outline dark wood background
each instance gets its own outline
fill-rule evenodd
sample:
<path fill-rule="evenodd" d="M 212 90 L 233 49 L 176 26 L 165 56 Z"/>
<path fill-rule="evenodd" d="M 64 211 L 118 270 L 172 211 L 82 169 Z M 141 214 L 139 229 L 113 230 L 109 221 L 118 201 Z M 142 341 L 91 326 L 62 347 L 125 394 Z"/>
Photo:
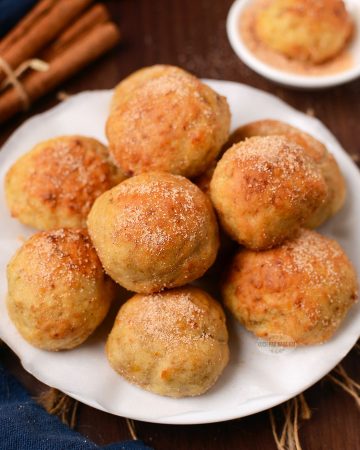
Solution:
<path fill-rule="evenodd" d="M 260 77 L 241 63 L 230 47 L 226 37 L 225 24 L 227 13 L 233 0 L 115 0 L 105 1 L 122 30 L 123 38 L 121 45 L 58 89 L 72 94 L 89 89 L 111 88 L 122 78 L 140 67 L 157 63 L 177 64 L 201 77 L 238 81 L 273 93 L 301 111 L 312 112 L 333 132 L 355 161 L 360 161 L 360 79 L 344 86 L 316 92 L 305 92 L 283 88 Z M 172 426 L 135 422 L 137 432 L 140 438 L 157 450 L 179 449 L 196 450 L 228 449 L 253 450 L 276 450 L 271 431 L 268 411 L 245 418 L 221 423 L 195 426 Z M 305 396 L 313 412 L 313 419 L 301 423 L 300 435 L 304 450 L 360 450 L 359 411 L 353 399 L 325 378 L 306 392 Z M 129 439 L 130 435 L 124 419 L 101 412 L 84 405 L 79 406 L 77 430 L 99 444 L 107 444 L 123 439 Z M 32 394 L 37 394 L 47 388 L 23 370 L 17 358 L 7 349 L 2 349 L 1 356 L 8 368 L 22 381 Z M 20 116 L 5 125 L 0 126 L 0 144 L 29 116 L 47 109 L 57 103 L 56 92 L 38 102 L 27 115 Z M 354 349 L 344 360 L 344 367 L 353 378 L 358 379 L 360 375 L 359 351 Z M 279 413 L 279 408 L 275 408 L 275 413 Z"/>

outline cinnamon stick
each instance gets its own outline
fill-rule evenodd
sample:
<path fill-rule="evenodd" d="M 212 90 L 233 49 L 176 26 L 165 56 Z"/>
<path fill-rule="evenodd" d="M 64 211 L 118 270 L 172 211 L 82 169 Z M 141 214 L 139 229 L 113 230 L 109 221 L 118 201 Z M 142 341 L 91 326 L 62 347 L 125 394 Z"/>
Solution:
<path fill-rule="evenodd" d="M 50 62 L 50 69 L 46 72 L 31 72 L 23 78 L 22 84 L 29 97 L 30 101 L 32 102 L 44 95 L 66 80 L 85 66 L 116 45 L 120 39 L 120 32 L 116 25 L 110 21 L 99 25 L 94 28 L 72 44 L 60 54 L 55 56 Z M 0 123 L 4 122 L 22 109 L 22 102 L 18 93 L 13 87 L 4 92 L 0 97 Z"/>
<path fill-rule="evenodd" d="M 73 25 L 71 25 L 58 37 L 54 43 L 53 43 L 40 54 L 40 59 L 48 60 L 59 54 L 63 51 L 77 39 L 79 39 L 82 35 L 90 30 L 95 26 L 108 21 L 110 18 L 108 11 L 103 4 L 95 4 L 78 19 L 76 21 Z"/>
<path fill-rule="evenodd" d="M 42 15 L 36 23 L 30 28 L 26 34 L 21 37 L 1 53 L 2 58 L 14 69 L 21 63 L 34 56 L 59 34 L 74 18 L 92 2 L 92 0 L 59 0 L 50 8 L 47 13 Z M 0 83 L 5 77 L 3 71 L 0 75 Z"/>
<path fill-rule="evenodd" d="M 47 14 L 50 9 L 55 4 L 57 0 L 40 0 L 18 23 L 12 30 L 8 32 L 4 38 L 0 42 L 0 54 L 2 53 L 11 46 L 17 41 L 25 35 L 44 14 Z"/>

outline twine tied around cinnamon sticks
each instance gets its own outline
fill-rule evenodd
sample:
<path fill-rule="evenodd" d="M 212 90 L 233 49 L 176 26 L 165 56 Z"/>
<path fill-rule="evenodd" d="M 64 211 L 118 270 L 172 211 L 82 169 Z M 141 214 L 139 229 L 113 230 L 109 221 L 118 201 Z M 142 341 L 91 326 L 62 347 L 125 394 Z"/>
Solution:
<path fill-rule="evenodd" d="M 9 86 L 12 85 L 15 89 L 20 99 L 23 106 L 23 111 L 29 109 L 31 102 L 28 94 L 26 90 L 20 80 L 21 75 L 29 69 L 41 72 L 45 72 L 49 70 L 49 64 L 42 60 L 37 58 L 35 58 L 22 62 L 14 71 L 11 67 L 0 54 L 0 68 L 4 73 L 6 77 L 0 84 L 0 92 L 4 90 Z"/>

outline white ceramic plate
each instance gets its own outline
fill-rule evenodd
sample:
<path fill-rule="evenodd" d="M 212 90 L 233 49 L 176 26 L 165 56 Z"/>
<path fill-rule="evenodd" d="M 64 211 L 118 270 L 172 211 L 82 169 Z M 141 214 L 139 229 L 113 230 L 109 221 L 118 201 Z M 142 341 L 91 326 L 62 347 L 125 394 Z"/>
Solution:
<path fill-rule="evenodd" d="M 360 4 L 359 0 L 345 0 L 345 3 L 355 22 L 357 30 L 354 38 L 349 47 L 349 51 L 354 62 L 352 67 L 341 72 L 329 75 L 314 76 L 306 75 L 300 75 L 284 71 L 274 67 L 257 58 L 248 48 L 243 41 L 239 28 L 239 19 L 242 13 L 254 0 L 236 0 L 230 8 L 227 19 L 227 30 L 228 38 L 233 49 L 240 59 L 253 70 L 259 74 L 273 81 L 284 85 L 307 89 L 322 88 L 338 85 L 348 82 L 360 76 Z"/>
<path fill-rule="evenodd" d="M 146 421 L 173 424 L 189 424 L 215 422 L 244 416 L 261 411 L 280 403 L 294 396 L 316 382 L 334 367 L 349 351 L 358 339 L 360 327 L 360 305 L 356 305 L 334 338 L 325 345 L 302 348 L 278 354 L 264 352 L 253 336 L 229 318 L 231 357 L 230 363 L 215 387 L 206 394 L 195 398 L 173 399 L 157 396 L 129 384 L 114 372 L 108 365 L 104 351 L 104 340 L 110 329 L 112 317 L 83 345 L 72 351 L 53 353 L 38 350 L 27 344 L 20 336 L 10 321 L 5 306 L 6 285 L 5 267 L 15 249 L 21 245 L 20 236 L 27 236 L 34 232 L 11 219 L 5 205 L 3 186 L 3 178 L 10 165 L 21 155 L 39 141 L 59 135 L 76 133 L 92 136 L 105 142 L 104 125 L 107 114 L 111 91 L 93 91 L 77 95 L 47 112 L 34 117 L 23 124 L 11 137 L 0 152 L 0 227 L 0 336 L 20 358 L 25 369 L 42 381 L 93 407 L 119 415 Z M 209 85 L 228 98 L 233 116 L 232 127 L 257 119 L 270 118 L 284 120 L 309 132 L 324 142 L 336 156 L 346 177 L 349 191 L 347 203 L 343 211 L 326 225 L 323 231 L 339 240 L 360 272 L 360 237 L 358 229 L 360 218 L 360 202 L 356 200 L 360 189 L 360 178 L 358 170 L 333 136 L 319 121 L 296 111 L 275 97 L 244 85 L 222 81 L 208 81 Z"/>

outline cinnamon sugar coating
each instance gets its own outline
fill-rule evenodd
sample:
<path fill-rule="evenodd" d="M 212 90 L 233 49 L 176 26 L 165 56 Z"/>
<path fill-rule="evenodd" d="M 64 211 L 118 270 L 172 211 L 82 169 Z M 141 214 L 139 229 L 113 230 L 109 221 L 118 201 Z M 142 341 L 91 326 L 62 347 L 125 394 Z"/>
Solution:
<path fill-rule="evenodd" d="M 338 212 L 343 207 L 346 197 L 346 187 L 345 180 L 334 157 L 322 143 L 307 133 L 297 128 L 283 122 L 274 120 L 259 120 L 240 127 L 232 133 L 228 145 L 230 146 L 251 137 L 258 136 L 262 136 L 283 135 L 288 139 L 302 147 L 307 155 L 317 164 L 322 173 L 328 188 L 327 197 L 324 202 L 319 208 L 303 225 L 308 228 L 316 228 Z"/>
<path fill-rule="evenodd" d="M 352 34 L 354 26 L 351 18 L 345 7 L 344 0 L 258 0 L 258 8 L 255 20 L 255 32 L 259 40 L 270 48 L 292 59 L 312 64 L 320 64 L 336 56 L 347 44 Z"/>
<path fill-rule="evenodd" d="M 220 305 L 207 293 L 195 287 L 187 286 L 151 295 L 135 295 L 121 307 L 106 345 L 108 359 L 113 368 L 128 381 L 157 394 L 173 397 L 193 396 L 202 394 L 212 387 L 227 364 L 229 359 L 228 338 L 224 313 Z"/>
<path fill-rule="evenodd" d="M 254 137 L 234 145 L 227 151 L 217 165 L 210 184 L 210 195 L 224 229 L 233 239 L 249 248 L 260 250 L 272 247 L 280 244 L 286 239 L 295 235 L 297 231 L 323 203 L 327 196 L 327 186 L 319 169 L 301 147 L 281 136 L 270 136 L 266 137 Z"/>
<path fill-rule="evenodd" d="M 128 176 L 149 171 L 159 170 L 190 177 L 198 176 L 207 168 L 216 157 L 229 135 L 230 113 L 226 99 L 215 92 L 194 76 L 175 66 L 157 65 L 142 69 L 129 76 L 116 87 L 106 128 L 110 151 L 118 165 Z"/>
<path fill-rule="evenodd" d="M 202 276 L 215 260 L 219 244 L 217 223 L 210 201 L 195 185 L 183 177 L 161 172 L 150 172 L 130 178 L 104 194 L 97 199 L 88 217 L 89 232 L 106 272 L 116 281 L 125 288 L 139 293 L 150 293 L 173 287 L 181 286 Z"/>
<path fill-rule="evenodd" d="M 7 267 L 8 289 L 7 305 L 10 317 L 19 332 L 30 344 L 42 349 L 55 351 L 74 348 L 86 340 L 103 320 L 107 313 L 114 294 L 114 283 L 106 276 L 86 230 L 82 229 L 59 229 L 50 231 L 39 232 L 28 239 L 12 258 Z"/>
<path fill-rule="evenodd" d="M 222 287 L 223 299 L 226 305 L 238 320 L 258 337 L 270 341 L 278 339 L 297 345 L 306 345 L 322 343 L 330 339 L 340 325 L 350 308 L 357 299 L 358 289 L 356 273 L 351 263 L 338 243 L 313 231 L 303 229 L 295 239 L 286 242 L 280 247 L 262 252 L 247 250 L 240 250 L 233 260 Z"/>
<path fill-rule="evenodd" d="M 80 227 L 85 226 L 87 215 L 93 203 L 98 196 L 126 178 L 117 167 L 111 162 L 107 148 L 95 139 L 81 136 L 62 136 L 39 143 L 31 151 L 20 157 L 7 173 L 5 181 L 5 189 L 7 201 L 12 215 L 26 225 L 42 230 L 53 229 L 61 227 Z"/>

